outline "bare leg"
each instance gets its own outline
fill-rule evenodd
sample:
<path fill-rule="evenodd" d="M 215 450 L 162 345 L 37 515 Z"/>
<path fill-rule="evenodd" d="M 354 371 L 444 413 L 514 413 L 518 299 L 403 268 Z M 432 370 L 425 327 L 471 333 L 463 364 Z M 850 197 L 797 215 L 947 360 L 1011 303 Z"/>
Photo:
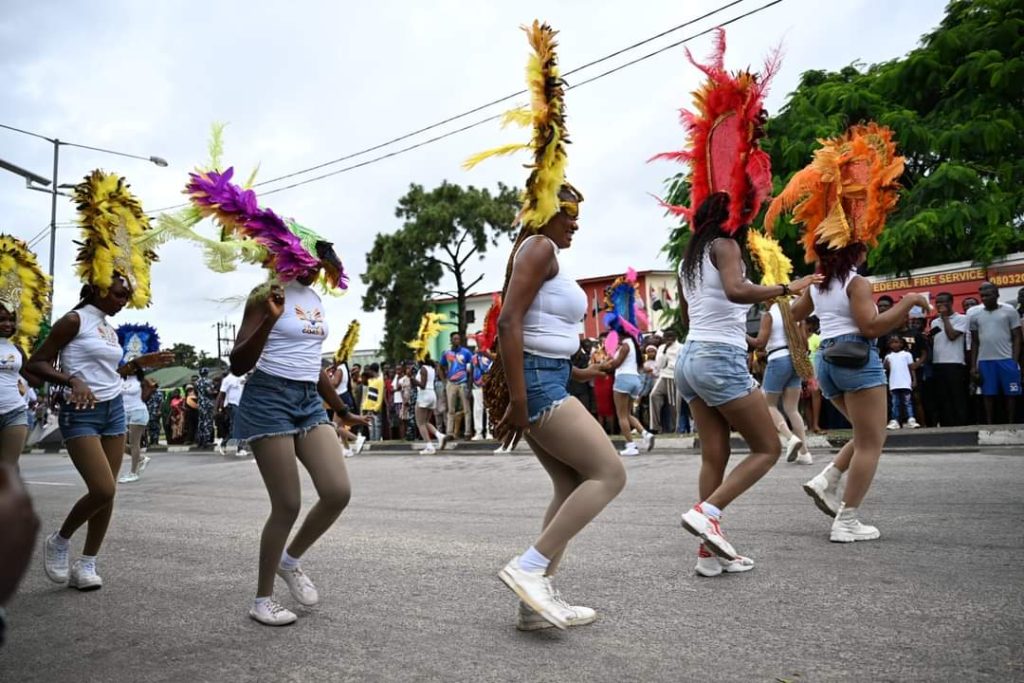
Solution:
<path fill-rule="evenodd" d="M 816 388 L 810 392 L 811 394 L 810 400 L 811 402 L 811 423 L 813 431 L 816 433 L 823 431 L 820 425 L 821 404 L 822 396 L 819 389 Z"/>
<path fill-rule="evenodd" d="M 632 423 L 630 419 L 630 397 L 626 394 L 617 392 L 613 392 L 613 401 L 616 411 L 619 429 L 627 444 L 631 444 L 633 440 L 632 433 Z"/>
<path fill-rule="evenodd" d="M 0 431 L 0 464 L 10 465 L 16 467 L 21 453 L 24 448 L 28 434 L 28 427 L 24 425 L 18 425 L 16 426 L 10 426 Z"/>
<path fill-rule="evenodd" d="M 701 501 L 707 500 L 715 490 L 721 486 L 731 453 L 730 436 L 730 426 L 723 416 L 716 410 L 707 406 L 702 399 L 696 398 L 689 403 L 691 413 L 697 422 L 697 427 L 701 448 L 702 463 L 699 478 L 699 495 Z"/>
<path fill-rule="evenodd" d="M 730 424 L 734 425 L 749 445 L 751 453 L 741 462 L 733 468 L 723 482 L 706 500 L 719 509 L 723 509 L 765 475 L 774 465 L 781 452 L 781 447 L 763 396 L 760 392 L 754 391 L 744 397 L 731 401 L 716 408 Z"/>
<path fill-rule="evenodd" d="M 542 530 L 546 528 L 567 499 L 584 480 L 574 469 L 559 461 L 544 450 L 542 446 L 534 440 L 527 434 L 525 438 L 552 480 L 553 490 L 553 496 L 545 513 Z M 556 572 L 561 559 L 564 555 L 565 547 L 553 557 L 549 557 L 550 563 L 546 572 L 547 576 L 553 576 Z"/>
<path fill-rule="evenodd" d="M 69 538 L 84 524 L 88 524 L 86 541 L 83 550 L 83 555 L 97 555 L 104 539 L 111 517 L 116 488 L 116 474 L 120 469 L 123 457 L 125 437 L 121 435 L 114 437 L 102 437 L 88 436 L 75 438 L 68 441 L 68 451 L 73 463 L 85 482 L 89 491 L 73 506 L 59 532 L 63 538 Z"/>
<path fill-rule="evenodd" d="M 288 554 L 297 559 L 334 524 L 350 500 L 351 487 L 340 445 L 328 425 L 322 425 L 295 439 L 296 456 L 310 474 L 319 498 L 311 509 L 288 547 Z"/>
<path fill-rule="evenodd" d="M 131 459 L 131 472 L 137 475 L 141 459 L 141 442 L 143 434 L 146 430 L 146 426 L 134 425 L 128 425 L 128 436 L 129 448 Z"/>
<path fill-rule="evenodd" d="M 257 597 L 272 597 L 276 569 L 280 562 L 289 535 L 299 513 L 301 494 L 295 447 L 295 437 L 289 435 L 264 438 L 249 443 L 270 498 L 271 511 L 262 531 L 259 553 L 259 566 L 257 590 Z"/>
<path fill-rule="evenodd" d="M 798 386 L 784 389 L 782 397 L 783 403 L 783 409 L 789 420 L 792 429 L 791 433 L 794 433 L 804 444 L 802 451 L 807 452 L 807 437 L 804 423 L 799 411 L 800 389 Z"/>
<path fill-rule="evenodd" d="M 765 397 L 767 402 L 769 413 L 777 431 L 783 438 L 787 440 L 793 436 L 793 432 L 790 429 L 783 414 L 778 409 L 778 403 L 781 395 L 777 393 L 769 393 L 765 392 Z"/>
<path fill-rule="evenodd" d="M 545 453 L 577 473 L 582 480 L 565 499 L 546 525 L 533 547 L 548 559 L 559 557 L 570 540 L 601 512 L 608 503 L 623 489 L 626 479 L 625 471 L 613 445 L 581 403 L 572 397 L 529 427 L 530 441 L 539 444 Z"/>
<path fill-rule="evenodd" d="M 837 464 L 837 469 L 846 469 L 848 474 L 842 502 L 848 507 L 859 507 L 872 482 L 886 437 L 886 389 L 882 386 L 844 394 L 841 409 L 853 425 L 853 438 L 847 468 L 840 468 Z M 844 446 L 840 456 L 848 449 Z M 838 408 L 841 403 L 835 402 Z"/>
<path fill-rule="evenodd" d="M 432 412 L 430 409 L 417 407 L 415 412 L 416 420 L 421 436 L 426 443 L 431 443 L 432 439 L 437 437 L 438 431 L 430 421 L 430 416 Z"/>

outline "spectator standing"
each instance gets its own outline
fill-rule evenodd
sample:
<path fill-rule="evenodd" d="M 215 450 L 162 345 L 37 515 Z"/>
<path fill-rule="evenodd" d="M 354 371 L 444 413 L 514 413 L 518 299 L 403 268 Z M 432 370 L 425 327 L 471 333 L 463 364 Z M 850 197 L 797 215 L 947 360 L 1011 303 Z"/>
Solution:
<path fill-rule="evenodd" d="M 483 440 L 489 431 L 487 419 L 485 412 L 483 389 L 484 378 L 491 368 L 492 362 L 492 356 L 488 351 L 479 348 L 472 354 L 471 361 L 472 381 L 473 427 L 474 431 L 473 440 Z M 477 333 L 478 339 L 481 333 Z"/>
<path fill-rule="evenodd" d="M 813 375 L 804 382 L 804 387 L 807 396 L 808 408 L 805 412 L 809 415 L 806 423 L 813 432 L 817 434 L 823 431 L 820 425 L 821 418 L 822 396 L 816 376 Z M 808 331 L 808 337 L 807 341 L 812 367 L 816 367 L 818 354 L 821 343 L 820 326 L 820 319 L 813 315 L 808 317 L 805 323 Z"/>
<path fill-rule="evenodd" d="M 933 383 L 937 399 L 938 423 L 942 426 L 960 426 L 968 423 L 969 382 L 965 354 L 965 335 L 968 331 L 968 322 L 966 316 L 956 312 L 953 308 L 953 296 L 948 292 L 941 292 L 936 299 L 936 307 L 938 315 L 931 323 L 930 328 L 933 350 Z"/>
<path fill-rule="evenodd" d="M 593 381 L 594 394 L 597 417 L 599 422 L 604 428 L 607 434 L 614 434 L 617 422 L 616 411 L 614 404 L 613 391 L 614 377 L 608 374 L 599 374 Z M 591 366 L 603 364 L 611 360 L 603 345 L 608 334 L 606 330 L 600 336 L 599 341 L 591 356 L 590 362 Z"/>
<path fill-rule="evenodd" d="M 673 433 L 676 428 L 678 413 L 677 391 L 675 380 L 675 366 L 681 347 L 673 330 L 668 330 L 663 333 L 663 342 L 657 351 L 655 359 L 655 383 L 650 395 L 650 430 L 656 434 L 661 433 Z M 668 418 L 663 429 L 662 418 L 667 405 Z"/>
<path fill-rule="evenodd" d="M 1021 395 L 1021 371 L 1018 361 L 1021 351 L 1021 320 L 1015 308 L 998 302 L 998 289 L 991 283 L 986 282 L 978 290 L 983 305 L 972 307 L 968 313 L 968 322 L 972 340 L 971 347 L 971 367 L 976 381 L 980 386 L 983 397 L 985 417 L 988 424 L 994 424 L 995 398 L 1000 395 L 1004 396 L 1007 422 L 1014 422 L 1014 397 Z"/>
<path fill-rule="evenodd" d="M 154 381 L 154 390 L 150 396 L 146 403 L 150 418 L 147 429 L 148 444 L 152 446 L 158 445 L 160 440 L 161 426 L 164 415 L 164 394 L 160 389 L 159 383 Z"/>
<path fill-rule="evenodd" d="M 391 429 L 391 439 L 405 440 L 405 427 L 406 417 L 404 408 L 405 400 L 405 393 L 407 393 L 408 379 L 404 367 L 400 364 L 394 369 L 390 384 L 391 388 L 391 418 L 389 422 Z M 407 391 L 403 394 L 403 380 Z"/>
<path fill-rule="evenodd" d="M 198 416 L 195 442 L 198 447 L 203 448 L 213 445 L 214 437 L 214 397 L 212 383 L 209 377 L 209 368 L 201 368 L 195 386 L 198 402 Z"/>
<path fill-rule="evenodd" d="M 920 426 L 915 418 L 912 396 L 912 392 L 916 385 L 917 381 L 913 374 L 913 357 L 905 348 L 905 341 L 898 335 L 890 335 L 887 340 L 889 351 L 883 361 L 888 373 L 888 381 L 890 401 L 890 421 L 886 427 L 891 430 L 901 429 L 901 408 L 906 418 L 905 424 L 909 428 L 916 428 Z"/>
<path fill-rule="evenodd" d="M 466 411 L 469 399 L 468 375 L 473 353 L 462 344 L 462 337 L 457 331 L 450 334 L 451 347 L 443 353 L 438 366 L 446 383 L 445 394 L 447 401 L 447 433 L 452 436 L 457 436 L 463 417 L 466 417 L 464 431 L 466 438 L 472 437 L 471 427 Z"/>
<path fill-rule="evenodd" d="M 930 354 L 929 350 L 928 339 L 923 333 L 923 318 L 919 317 L 919 312 L 912 309 L 905 319 L 902 328 L 894 333 L 903 339 L 904 349 L 910 353 L 913 358 L 911 372 L 914 377 L 914 386 L 912 390 L 912 398 L 915 408 L 916 422 L 926 422 L 927 418 L 922 408 L 922 403 L 920 393 L 925 367 L 929 361 Z M 887 352 L 891 351 L 891 347 L 887 346 Z"/>
<path fill-rule="evenodd" d="M 574 397 L 594 416 L 595 412 L 591 382 L 586 382 L 575 379 L 570 375 L 567 389 L 570 395 Z M 584 339 L 581 343 L 580 349 L 569 359 L 572 367 L 582 370 L 589 367 L 591 354 L 591 341 Z"/>
<path fill-rule="evenodd" d="M 362 415 L 369 419 L 370 441 L 378 441 L 381 437 L 381 411 L 384 399 L 384 383 L 379 374 L 381 369 L 377 363 L 372 363 L 363 374 L 365 389 L 362 401 Z"/>
<path fill-rule="evenodd" d="M 226 427 L 225 437 L 219 447 L 218 452 L 223 454 L 228 442 L 232 437 L 237 411 L 245 385 L 246 377 L 239 377 L 230 373 L 223 377 L 217 398 L 216 409 L 223 417 Z M 236 456 L 245 458 L 248 454 L 245 447 L 245 441 L 238 441 Z"/>

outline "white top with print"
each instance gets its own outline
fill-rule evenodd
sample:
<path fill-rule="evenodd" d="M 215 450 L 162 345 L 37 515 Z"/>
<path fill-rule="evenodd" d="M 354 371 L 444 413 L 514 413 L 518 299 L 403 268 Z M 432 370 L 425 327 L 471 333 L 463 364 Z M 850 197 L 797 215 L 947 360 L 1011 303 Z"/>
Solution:
<path fill-rule="evenodd" d="M 22 355 L 18 348 L 7 338 L 0 338 L 0 416 L 18 409 L 24 408 L 25 404 L 18 385 L 22 363 Z"/>
<path fill-rule="evenodd" d="M 75 311 L 80 321 L 78 334 L 60 351 L 60 364 L 62 371 L 79 378 L 88 386 L 98 401 L 107 401 L 122 395 L 122 378 L 117 371 L 123 352 L 114 329 L 108 324 L 104 313 L 93 305 L 87 305 Z"/>
<path fill-rule="evenodd" d="M 321 369 L 322 344 L 329 332 L 324 315 L 321 299 L 313 289 L 294 281 L 284 285 L 285 300 L 284 311 L 271 330 L 256 368 L 268 374 L 297 381 L 317 382 Z"/>

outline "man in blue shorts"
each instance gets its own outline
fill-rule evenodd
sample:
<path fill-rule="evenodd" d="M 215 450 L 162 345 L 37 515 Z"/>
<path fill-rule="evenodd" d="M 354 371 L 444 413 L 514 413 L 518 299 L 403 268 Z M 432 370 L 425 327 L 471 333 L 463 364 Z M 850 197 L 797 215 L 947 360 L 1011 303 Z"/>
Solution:
<path fill-rule="evenodd" d="M 996 396 L 1003 395 L 1005 399 L 1007 421 L 1012 423 L 1014 419 L 1014 397 L 1021 395 L 1021 370 L 1017 361 L 1021 351 L 1021 321 L 1015 309 L 1011 306 L 999 303 L 998 290 L 992 283 L 985 282 L 978 291 L 983 305 L 972 307 L 968 313 L 968 322 L 972 337 L 971 350 L 972 367 L 975 379 L 981 387 L 987 423 L 993 423 Z"/>

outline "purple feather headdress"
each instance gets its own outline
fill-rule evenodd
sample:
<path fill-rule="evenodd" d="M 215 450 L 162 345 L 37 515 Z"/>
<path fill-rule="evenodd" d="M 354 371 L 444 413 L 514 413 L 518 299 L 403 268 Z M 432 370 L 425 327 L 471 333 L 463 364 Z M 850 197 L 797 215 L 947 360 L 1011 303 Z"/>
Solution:
<path fill-rule="evenodd" d="M 222 173 L 213 170 L 190 174 L 190 180 L 186 188 L 191 202 L 204 217 L 213 217 L 226 232 L 251 239 L 267 249 L 267 258 L 263 266 L 273 269 L 283 282 L 293 280 L 320 269 L 321 261 L 305 249 L 301 241 L 272 210 L 259 208 L 256 195 L 252 190 L 242 188 L 230 182 L 234 171 L 233 166 Z"/>
<path fill-rule="evenodd" d="M 606 312 L 602 320 L 609 331 L 604 347 L 613 356 L 619 344 L 620 334 L 634 338 L 639 345 L 641 341 L 641 331 L 637 324 L 645 327 L 649 324 L 642 299 L 639 294 L 637 286 L 638 274 L 631 266 L 625 275 L 618 278 L 605 290 L 605 302 Z"/>

